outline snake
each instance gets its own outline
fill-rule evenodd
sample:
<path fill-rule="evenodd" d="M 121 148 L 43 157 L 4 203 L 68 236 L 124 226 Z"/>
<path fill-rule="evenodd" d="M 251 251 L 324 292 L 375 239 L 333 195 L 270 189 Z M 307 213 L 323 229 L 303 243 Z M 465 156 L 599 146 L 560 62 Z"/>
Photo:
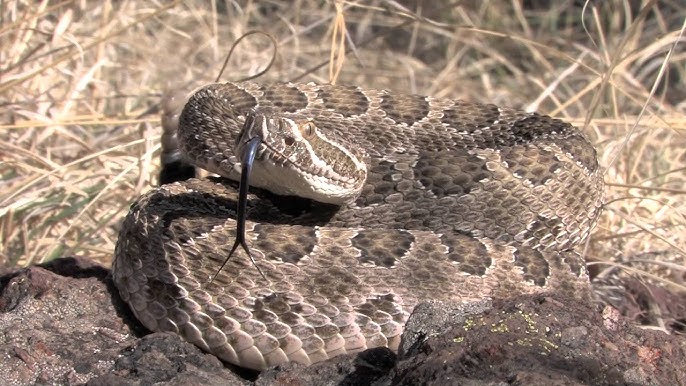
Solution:
<path fill-rule="evenodd" d="M 230 364 L 259 371 L 289 361 L 307 365 L 380 346 L 398 350 L 405 324 L 417 303 L 430 300 L 466 303 L 526 294 L 557 294 L 585 298 L 590 290 L 584 257 L 577 251 L 596 223 L 602 204 L 603 178 L 594 146 L 579 128 L 550 116 L 487 104 L 347 86 L 309 83 L 277 83 L 232 82 L 207 84 L 190 94 L 180 112 L 165 110 L 162 130 L 175 147 L 165 156 L 187 161 L 218 176 L 164 184 L 145 193 L 133 203 L 120 228 L 112 270 L 114 283 L 138 320 L 150 331 L 172 332 Z M 260 138 L 253 150 L 246 200 L 240 197 L 250 138 Z M 243 236 L 246 248 L 231 248 Z"/>

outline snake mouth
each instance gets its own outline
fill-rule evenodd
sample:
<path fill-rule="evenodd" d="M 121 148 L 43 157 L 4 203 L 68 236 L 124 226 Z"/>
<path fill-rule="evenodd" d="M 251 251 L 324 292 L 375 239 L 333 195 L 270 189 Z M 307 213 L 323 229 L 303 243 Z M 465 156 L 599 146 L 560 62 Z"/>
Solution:
<path fill-rule="evenodd" d="M 342 205 L 353 200 L 360 194 L 366 178 L 366 167 L 352 177 L 344 176 L 330 168 L 326 170 L 322 168 L 303 167 L 301 162 L 293 159 L 260 138 L 260 143 L 258 147 L 250 173 L 250 185 L 264 189 L 279 195 L 295 196 L 305 198 L 324 203 Z M 246 169 L 242 159 L 240 164 L 234 165 L 234 170 L 242 176 Z M 236 154 L 243 154 L 249 145 L 242 141 L 236 149 Z"/>
<path fill-rule="evenodd" d="M 312 163 L 313 167 L 309 168 L 293 160 L 276 148 L 267 143 L 262 142 L 262 146 L 268 149 L 269 155 L 264 155 L 268 152 L 261 152 L 257 154 L 261 162 L 268 162 L 273 163 L 275 167 L 281 167 L 285 168 L 289 166 L 298 171 L 302 175 L 309 177 L 309 179 L 323 179 L 329 181 L 334 184 L 339 184 L 343 186 L 352 188 L 360 184 L 360 176 L 356 176 L 352 177 L 343 175 L 336 171 L 336 165 L 331 165 L 327 164 L 321 165 L 316 165 L 323 162 Z"/>
<path fill-rule="evenodd" d="M 344 144 L 326 137 L 310 118 L 283 117 L 267 109 L 263 109 L 247 115 L 243 130 L 236 142 L 235 154 L 244 154 L 250 141 L 257 137 L 260 141 L 252 171 L 252 184 L 278 194 L 293 195 L 328 203 L 343 203 L 359 195 L 366 179 L 366 165 L 361 156 L 352 151 Z"/>
<path fill-rule="evenodd" d="M 351 177 L 342 175 L 329 165 L 317 166 L 317 162 L 312 162 L 310 167 L 304 166 L 302 162 L 298 162 L 269 144 L 262 142 L 252 172 L 253 185 L 269 190 L 277 194 L 292 195 L 312 199 L 316 201 L 340 205 L 357 197 L 360 193 L 366 177 L 366 168 L 360 171 Z"/>

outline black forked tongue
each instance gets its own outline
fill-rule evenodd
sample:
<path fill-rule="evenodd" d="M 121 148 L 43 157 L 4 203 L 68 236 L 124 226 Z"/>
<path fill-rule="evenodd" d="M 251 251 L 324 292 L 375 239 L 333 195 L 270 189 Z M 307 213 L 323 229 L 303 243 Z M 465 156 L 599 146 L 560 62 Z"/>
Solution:
<path fill-rule="evenodd" d="M 268 280 L 255 261 L 246 242 L 245 235 L 246 216 L 247 204 L 247 197 L 249 186 L 249 180 L 252 168 L 257 151 L 262 141 L 260 137 L 255 136 L 247 142 L 241 155 L 241 160 L 242 166 L 237 209 L 237 220 L 236 238 L 228 257 L 225 260 L 219 269 L 212 278 L 211 282 L 216 278 L 239 246 L 246 252 L 253 264 L 264 279 Z"/>

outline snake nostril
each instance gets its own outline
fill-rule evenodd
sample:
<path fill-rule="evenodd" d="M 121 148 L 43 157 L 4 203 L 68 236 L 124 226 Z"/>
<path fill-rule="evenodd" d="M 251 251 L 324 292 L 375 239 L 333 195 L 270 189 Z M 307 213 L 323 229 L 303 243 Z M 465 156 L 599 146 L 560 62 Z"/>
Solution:
<path fill-rule="evenodd" d="M 291 146 L 295 143 L 295 139 L 293 138 L 294 137 L 288 136 L 284 138 L 283 141 L 286 146 Z"/>

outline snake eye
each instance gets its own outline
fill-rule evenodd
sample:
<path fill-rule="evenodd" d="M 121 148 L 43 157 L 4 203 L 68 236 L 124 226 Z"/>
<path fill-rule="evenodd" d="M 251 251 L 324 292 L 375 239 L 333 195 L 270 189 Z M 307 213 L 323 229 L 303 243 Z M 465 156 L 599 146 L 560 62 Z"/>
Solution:
<path fill-rule="evenodd" d="M 314 136 L 316 131 L 316 126 L 313 121 L 308 121 L 303 124 L 302 124 L 300 128 L 302 134 L 304 138 L 310 138 Z"/>

